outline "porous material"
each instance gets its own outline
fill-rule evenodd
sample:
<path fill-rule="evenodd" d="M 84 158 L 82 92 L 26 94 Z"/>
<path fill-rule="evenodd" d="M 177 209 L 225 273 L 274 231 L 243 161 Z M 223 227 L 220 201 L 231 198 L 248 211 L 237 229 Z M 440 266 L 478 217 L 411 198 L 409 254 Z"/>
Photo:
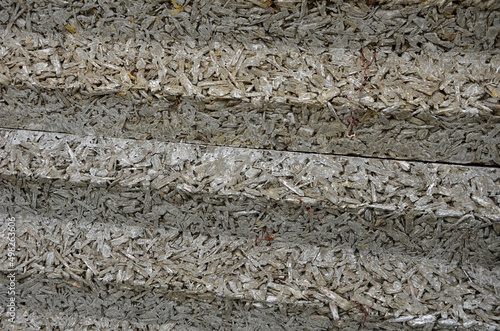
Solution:
<path fill-rule="evenodd" d="M 0 74 L 3 111 L 0 115 L 4 127 L 131 138 L 152 138 L 173 142 L 190 142 L 239 147 L 261 148 L 462 163 L 499 164 L 499 73 L 499 5 L 494 1 L 464 1 L 459 5 L 444 1 L 427 1 L 404 5 L 401 1 L 380 2 L 378 6 L 364 3 L 286 1 L 267 8 L 258 1 L 249 2 L 203 0 L 182 4 L 175 2 L 102 5 L 96 2 L 41 3 L 31 10 L 13 2 L 2 10 L 0 18 L 3 23 Z M 352 109 L 357 125 L 348 125 Z"/>
<path fill-rule="evenodd" d="M 308 317 L 293 327 L 331 327 L 329 304 L 333 304 L 344 313 L 342 318 L 332 322 L 337 326 L 358 326 L 361 318 L 354 301 L 369 308 L 371 312 L 364 324 L 391 328 L 392 322 L 413 325 L 450 323 L 454 326 L 492 327 L 496 322 L 494 309 L 500 304 L 497 294 L 499 281 L 498 217 L 499 169 L 296 153 L 94 137 L 81 138 L 73 135 L 3 130 L 0 169 L 3 215 L 17 215 L 18 258 L 30 275 L 23 284 L 27 311 L 39 305 L 49 310 L 59 307 L 59 301 L 36 293 L 59 278 L 59 290 L 76 292 L 85 304 L 63 299 L 62 307 L 71 306 L 69 313 L 86 316 L 102 311 L 109 318 L 126 319 L 137 327 L 143 323 L 171 323 L 165 316 L 150 311 L 179 300 L 191 315 L 210 314 L 211 310 L 202 312 L 199 305 L 210 297 L 211 309 L 234 303 L 257 314 L 262 309 L 270 316 L 291 313 L 275 309 L 283 305 Z M 132 300 L 136 303 L 112 305 L 107 298 L 95 303 L 96 298 L 114 296 L 117 291 L 117 300 Z M 199 324 L 210 329 L 211 323 L 200 317 Z M 178 316 L 181 325 L 190 318 Z M 142 301 L 143 310 L 132 309 Z M 140 294 L 153 290 L 151 297 Z"/>
<path fill-rule="evenodd" d="M 7 220 L 16 220 L 15 269 L 7 253 L 11 237 L 0 235 L 0 285 L 7 287 L 12 269 L 16 274 L 16 323 L 7 318 L 8 291 L 0 291 L 0 326 L 7 330 L 131 330 L 329 330 L 333 329 L 500 330 L 500 152 L 500 35 L 500 4 L 496 1 L 398 0 L 378 1 L 234 0 L 108 1 L 39 1 L 35 3 L 0 0 L 0 233 L 12 231 Z"/>

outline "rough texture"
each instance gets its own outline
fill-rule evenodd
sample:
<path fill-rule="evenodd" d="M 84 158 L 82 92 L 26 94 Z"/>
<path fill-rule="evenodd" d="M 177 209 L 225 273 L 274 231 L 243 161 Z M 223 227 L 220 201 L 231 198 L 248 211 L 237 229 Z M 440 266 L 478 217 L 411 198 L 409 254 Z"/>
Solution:
<path fill-rule="evenodd" d="M 332 301 L 342 312 L 352 309 L 351 314 L 333 324 L 339 327 L 345 325 L 359 326 L 359 314 L 354 311 L 354 301 L 371 308 L 372 313 L 365 324 L 392 329 L 390 320 L 411 324 L 426 316 L 435 325 L 493 327 L 497 319 L 492 313 L 500 303 L 497 296 L 500 277 L 497 260 L 500 255 L 498 217 L 499 169 L 448 165 L 203 146 L 110 138 L 102 138 L 17 131 L 2 131 L 3 150 L 0 156 L 2 187 L 2 214 L 17 215 L 18 258 L 31 273 L 21 287 L 31 299 L 26 302 L 26 310 L 41 305 L 49 310 L 59 307 L 56 299 L 37 294 L 46 284 L 31 279 L 61 279 L 64 283 L 59 291 L 77 291 L 86 305 L 64 300 L 64 312 L 123 319 L 126 315 L 129 323 L 167 323 L 168 317 L 148 310 L 171 305 L 171 300 L 158 306 L 164 296 L 176 298 L 189 295 L 191 301 L 180 306 L 190 309 L 188 315 L 198 315 L 205 296 L 211 299 L 210 309 L 217 309 L 218 305 L 242 305 L 256 314 L 261 309 L 270 309 L 269 314 L 293 314 L 287 311 L 275 312 L 276 307 L 283 305 L 297 311 L 309 329 L 331 327 L 328 306 Z M 106 297 L 116 293 L 126 302 L 137 295 L 144 308 L 137 312 L 133 303 L 112 305 Z M 137 294 L 158 289 L 152 297 Z M 284 320 L 278 320 L 276 325 L 286 329 Z M 273 240 L 261 240 L 273 234 Z"/>
<path fill-rule="evenodd" d="M 6 318 L 6 303 L 12 298 L 0 290 L 0 328 L 16 330 L 130 330 L 192 330 L 196 329 L 275 330 L 377 329 L 384 330 L 500 330 L 500 169 L 500 102 L 500 4 L 496 1 L 398 0 L 384 1 L 205 1 L 0 1 L 0 234 L 11 232 L 8 220 L 15 219 L 17 251 L 15 255 L 17 316 L 14 325 Z M 7 288 L 11 266 L 8 235 L 0 235 L 0 285 Z"/>
<path fill-rule="evenodd" d="M 181 10 L 170 3 L 142 2 L 125 6 L 103 5 L 91 2 L 51 3 L 50 7 L 43 3 L 30 10 L 14 2 L 3 10 L 0 19 L 3 24 L 0 73 L 0 87 L 4 111 L 0 115 L 4 127 L 133 138 L 151 138 L 174 142 L 194 142 L 228 146 L 357 155 L 461 163 L 499 164 L 499 48 L 500 16 L 496 2 L 466 1 L 459 5 L 440 0 L 405 6 L 398 0 L 376 6 L 363 4 L 289 1 L 273 10 L 260 9 L 258 2 L 212 1 L 189 1 Z M 351 116 L 360 123 L 348 125 Z M 367 62 L 375 56 L 374 63 L 367 68 Z M 466 7 L 473 2 L 479 7 Z"/>

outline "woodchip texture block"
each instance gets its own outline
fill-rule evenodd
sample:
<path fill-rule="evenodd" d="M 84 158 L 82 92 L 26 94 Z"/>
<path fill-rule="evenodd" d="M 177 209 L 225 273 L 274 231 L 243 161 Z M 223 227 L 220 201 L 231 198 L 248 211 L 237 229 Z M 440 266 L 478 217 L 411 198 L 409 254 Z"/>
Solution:
<path fill-rule="evenodd" d="M 0 253 L 0 285 L 8 288 L 10 272 L 16 272 L 16 321 L 8 319 L 9 293 L 0 290 L 0 326 L 7 330 L 213 330 L 360 330 L 500 330 L 500 4 L 496 1 L 400 0 L 332 1 L 284 0 L 58 1 L 25 2 L 0 0 Z M 8 253 L 12 218 L 15 222 L 15 267 Z"/>

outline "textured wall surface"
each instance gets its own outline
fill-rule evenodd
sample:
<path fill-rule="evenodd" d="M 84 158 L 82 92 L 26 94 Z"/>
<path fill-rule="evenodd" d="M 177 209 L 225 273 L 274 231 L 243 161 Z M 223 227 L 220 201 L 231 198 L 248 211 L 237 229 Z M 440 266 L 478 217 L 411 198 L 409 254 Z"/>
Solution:
<path fill-rule="evenodd" d="M 322 330 L 333 329 L 500 330 L 500 168 L 500 86 L 500 5 L 495 1 L 232 1 L 181 0 L 160 2 L 98 1 L 0 2 L 0 285 L 8 289 L 12 271 L 16 276 L 16 321 L 9 320 L 7 304 L 13 296 L 0 291 L 2 329 L 147 330 Z M 15 260 L 9 252 L 11 220 L 15 219 Z"/>

